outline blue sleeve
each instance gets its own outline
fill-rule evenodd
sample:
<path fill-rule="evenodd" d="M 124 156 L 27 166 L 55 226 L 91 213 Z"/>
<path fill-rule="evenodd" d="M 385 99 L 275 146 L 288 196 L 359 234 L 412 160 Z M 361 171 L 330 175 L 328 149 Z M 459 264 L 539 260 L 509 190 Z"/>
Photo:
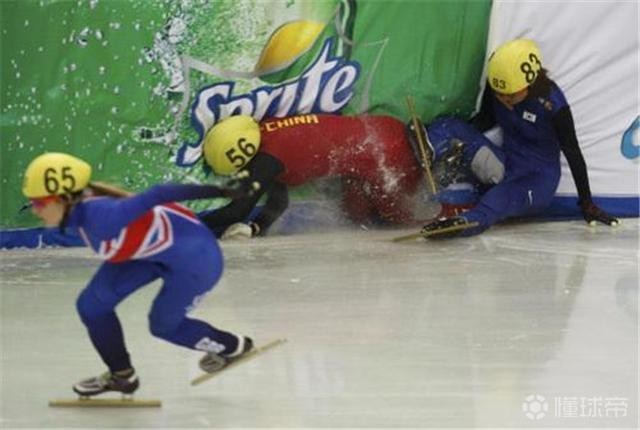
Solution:
<path fill-rule="evenodd" d="M 84 210 L 84 220 L 83 224 L 94 235 L 100 239 L 108 239 L 117 235 L 120 230 L 155 206 L 169 202 L 201 199 L 223 197 L 224 195 L 220 188 L 208 185 L 174 184 L 163 184 L 153 186 L 141 193 L 125 198 L 112 198 L 91 200 L 86 202 Z"/>
<path fill-rule="evenodd" d="M 553 107 L 552 110 L 552 115 L 555 115 L 564 108 L 568 106 L 568 103 L 564 94 L 558 86 L 554 84 L 551 90 L 549 95 L 549 99 Z"/>

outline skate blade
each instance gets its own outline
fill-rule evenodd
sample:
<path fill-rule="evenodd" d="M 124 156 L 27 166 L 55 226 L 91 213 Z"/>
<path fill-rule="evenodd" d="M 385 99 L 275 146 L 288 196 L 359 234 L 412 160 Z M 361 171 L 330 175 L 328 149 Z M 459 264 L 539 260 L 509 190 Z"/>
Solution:
<path fill-rule="evenodd" d="M 422 238 L 426 238 L 442 234 L 465 230 L 471 228 L 478 226 L 480 224 L 477 222 L 473 222 L 450 227 L 448 227 L 438 230 L 430 232 L 425 236 L 420 232 L 402 236 L 396 237 L 391 240 L 394 242 L 402 242 Z"/>
<path fill-rule="evenodd" d="M 162 405 L 160 400 L 150 399 L 137 399 L 130 397 L 124 397 L 120 399 L 98 399 L 86 397 L 80 397 L 76 399 L 59 399 L 49 401 L 49 407 L 96 407 L 119 408 L 146 407 L 161 407 Z"/>
<path fill-rule="evenodd" d="M 224 372 L 250 360 L 265 352 L 286 342 L 286 339 L 276 339 L 262 346 L 253 349 L 242 357 L 234 361 L 230 364 L 224 367 L 220 370 L 216 372 L 210 373 L 204 373 L 197 377 L 192 380 L 190 384 L 193 386 L 200 384 Z"/>

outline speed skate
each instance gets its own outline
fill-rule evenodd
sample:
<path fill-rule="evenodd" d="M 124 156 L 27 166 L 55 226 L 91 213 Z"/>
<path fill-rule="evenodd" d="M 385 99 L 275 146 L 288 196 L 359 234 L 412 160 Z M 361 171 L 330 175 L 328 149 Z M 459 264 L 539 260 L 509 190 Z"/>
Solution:
<path fill-rule="evenodd" d="M 59 399 L 49 401 L 49 407 L 96 407 L 119 408 L 153 407 L 161 407 L 162 405 L 161 401 L 156 399 L 137 399 L 132 396 L 123 395 L 121 398 L 94 398 L 87 396 L 80 396 L 76 399 Z"/>
<path fill-rule="evenodd" d="M 437 228 L 429 231 L 425 231 L 424 229 L 419 232 L 401 236 L 396 237 L 391 240 L 394 242 L 402 242 L 419 239 L 426 239 L 434 237 L 445 237 L 448 235 L 458 233 L 470 228 L 477 227 L 479 224 L 476 222 L 468 222 L 458 224 L 444 227 Z"/>
<path fill-rule="evenodd" d="M 219 375 L 225 371 L 229 370 L 270 350 L 286 342 L 286 339 L 275 339 L 275 340 L 253 349 L 246 353 L 241 357 L 231 362 L 221 369 L 217 371 L 209 373 L 204 373 L 192 380 L 190 385 L 194 386 L 202 383 L 214 377 Z"/>

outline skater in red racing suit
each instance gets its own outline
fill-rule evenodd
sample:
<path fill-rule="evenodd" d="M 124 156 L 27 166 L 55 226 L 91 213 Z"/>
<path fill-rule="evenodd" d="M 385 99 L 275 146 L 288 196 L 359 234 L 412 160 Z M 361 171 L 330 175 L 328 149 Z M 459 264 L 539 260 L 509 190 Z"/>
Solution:
<path fill-rule="evenodd" d="M 200 215 L 202 221 L 213 230 L 217 231 L 237 223 L 245 223 L 262 195 L 266 193 L 267 199 L 263 208 L 250 222 L 239 226 L 252 230 L 244 232 L 246 236 L 264 235 L 273 222 L 284 212 L 288 205 L 288 189 L 320 178 L 341 177 L 343 187 L 343 209 L 354 222 L 376 217 L 390 223 L 399 224 L 414 223 L 413 214 L 415 205 L 413 196 L 421 182 L 421 171 L 408 142 L 405 123 L 388 116 L 342 116 L 326 114 L 310 114 L 291 117 L 264 120 L 259 126 L 251 124 L 250 117 L 238 116 L 227 118 L 212 128 L 205 138 L 205 158 L 216 174 L 231 174 L 243 169 L 248 172 L 249 180 L 260 183 L 260 191 L 249 197 L 235 200 L 220 209 Z"/>

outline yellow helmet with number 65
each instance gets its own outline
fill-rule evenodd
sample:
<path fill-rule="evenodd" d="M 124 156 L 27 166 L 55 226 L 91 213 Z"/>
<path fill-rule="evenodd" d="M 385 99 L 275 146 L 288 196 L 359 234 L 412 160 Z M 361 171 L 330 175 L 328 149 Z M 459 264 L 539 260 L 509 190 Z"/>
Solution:
<path fill-rule="evenodd" d="M 68 154 L 51 152 L 43 154 L 32 160 L 25 171 L 22 189 L 23 194 L 28 198 L 35 199 L 49 196 L 69 194 L 83 190 L 89 183 L 91 176 L 91 166 L 84 161 Z"/>
<path fill-rule="evenodd" d="M 258 124 L 250 115 L 239 115 L 225 118 L 210 129 L 204 137 L 204 156 L 207 163 L 217 175 L 230 175 L 235 173 L 245 166 L 256 154 L 260 146 L 260 129 Z"/>
<path fill-rule="evenodd" d="M 514 39 L 498 47 L 490 57 L 488 63 L 488 80 L 491 87 L 494 91 L 503 94 L 512 94 L 522 90 L 533 83 L 542 69 L 542 55 L 537 45 L 534 41 L 527 39 Z"/>

